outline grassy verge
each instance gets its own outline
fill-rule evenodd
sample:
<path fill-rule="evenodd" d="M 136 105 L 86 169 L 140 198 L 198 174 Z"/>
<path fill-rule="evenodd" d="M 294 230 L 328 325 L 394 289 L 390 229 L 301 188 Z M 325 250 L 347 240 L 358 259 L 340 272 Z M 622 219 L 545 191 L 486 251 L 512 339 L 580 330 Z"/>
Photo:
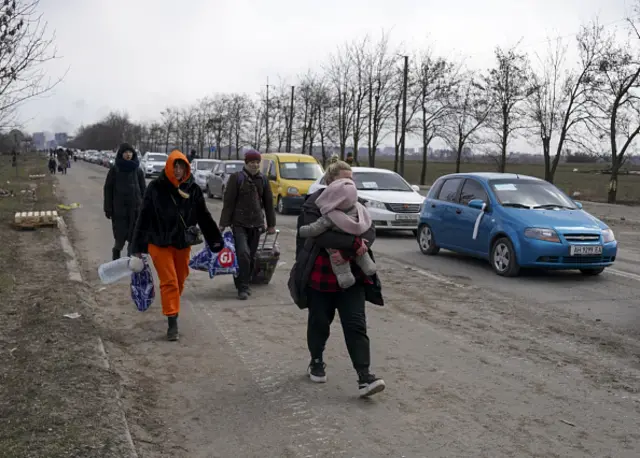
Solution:
<path fill-rule="evenodd" d="M 66 256 L 61 250 L 58 229 L 44 228 L 34 231 L 16 231 L 8 227 L 16 211 L 54 210 L 57 200 L 53 192 L 55 182 L 46 170 L 46 161 L 43 157 L 25 156 L 20 158 L 17 174 L 8 157 L 0 155 L 0 188 L 14 193 L 14 197 L 0 197 L 0 230 L 4 236 L 0 245 L 0 315 L 2 319 L 0 330 L 0 457 L 127 457 L 121 415 L 114 397 L 117 380 L 115 375 L 105 367 L 98 351 L 98 331 L 91 319 L 91 294 L 85 286 L 69 281 L 66 266 Z M 69 319 L 62 315 L 75 312 L 81 313 L 81 318 Z M 32 174 L 46 174 L 45 178 L 29 179 Z"/>
<path fill-rule="evenodd" d="M 569 195 L 580 191 L 580 199 L 602 202 L 606 201 L 610 175 L 596 173 L 606 168 L 605 164 L 560 164 L 556 172 L 555 184 Z M 618 189 L 618 203 L 635 204 L 640 204 L 640 175 L 620 175 Z M 431 184 L 439 177 L 446 174 L 455 172 L 455 163 L 429 162 L 427 169 L 427 184 Z M 544 166 L 540 164 L 507 164 L 507 172 L 534 176 L 544 178 Z M 410 183 L 419 184 L 422 164 L 418 161 L 406 161 L 405 166 L 405 177 Z M 462 172 L 496 172 L 495 164 L 464 163 L 460 166 Z M 393 160 L 383 160 L 377 159 L 375 166 L 392 170 L 394 165 Z M 575 168 L 579 172 L 574 172 Z"/>

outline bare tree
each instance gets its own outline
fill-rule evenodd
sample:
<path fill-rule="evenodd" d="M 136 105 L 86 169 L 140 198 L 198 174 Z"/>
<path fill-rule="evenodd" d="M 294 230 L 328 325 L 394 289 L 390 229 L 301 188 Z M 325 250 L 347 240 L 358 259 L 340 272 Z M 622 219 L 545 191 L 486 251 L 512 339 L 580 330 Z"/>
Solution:
<path fill-rule="evenodd" d="M 598 92 L 598 101 L 594 104 L 606 121 L 600 126 L 601 137 L 608 136 L 611 152 L 611 172 L 608 193 L 608 203 L 616 203 L 618 178 L 619 172 L 626 159 L 630 147 L 640 132 L 640 60 L 631 50 L 629 43 L 621 44 L 614 43 L 612 38 L 607 43 L 605 51 L 597 67 L 595 84 Z M 640 33 L 633 23 L 629 21 L 632 29 L 640 41 Z"/>
<path fill-rule="evenodd" d="M 62 80 L 47 78 L 44 64 L 56 58 L 56 52 L 53 46 L 53 37 L 48 36 L 46 23 L 38 12 L 39 0 L 4 0 L 0 7 L 0 128 L 12 123 L 16 110 L 23 102 L 48 92 Z"/>
<path fill-rule="evenodd" d="M 443 58 L 434 56 L 431 50 L 427 50 L 413 61 L 413 79 L 415 83 L 415 89 L 420 105 L 420 128 L 422 140 L 422 166 L 420 180 L 420 184 L 425 185 L 426 181 L 429 145 L 436 136 L 442 133 L 445 119 L 451 110 L 451 93 L 459 83 L 460 66 Z"/>
<path fill-rule="evenodd" d="M 395 102 L 394 95 L 395 72 L 391 54 L 389 51 L 388 34 L 383 34 L 369 56 L 367 80 L 368 80 L 368 104 L 367 108 L 368 114 L 368 162 L 370 167 L 375 167 L 376 152 L 388 129 L 386 129 L 389 119 L 393 115 Z"/>
<path fill-rule="evenodd" d="M 394 80 L 395 92 L 395 137 L 394 146 L 395 150 L 394 171 L 398 172 L 399 170 L 404 169 L 400 162 L 405 159 L 401 157 L 401 146 L 403 141 L 403 137 L 416 131 L 417 126 L 415 122 L 416 114 L 420 113 L 421 100 L 416 89 L 416 82 L 415 75 L 409 73 L 407 80 L 407 111 L 404 126 L 402 122 L 401 107 L 404 93 L 403 84 L 403 68 L 396 67 L 396 72 Z"/>
<path fill-rule="evenodd" d="M 479 142 L 478 133 L 488 119 L 492 109 L 492 104 L 483 85 L 474 80 L 473 75 L 465 75 L 461 80 L 460 84 L 453 88 L 450 100 L 451 112 L 446 121 L 444 138 L 456 154 L 456 173 L 460 173 L 460 167 L 463 151 L 468 144 Z"/>
<path fill-rule="evenodd" d="M 506 170 L 509 143 L 513 136 L 518 132 L 528 127 L 525 108 L 527 99 L 532 93 L 528 57 L 524 54 L 518 53 L 515 48 L 504 50 L 499 47 L 495 49 L 496 67 L 490 70 L 484 79 L 483 83 L 486 89 L 488 97 L 493 101 L 493 109 L 487 119 L 487 125 L 492 133 L 491 141 L 499 147 L 501 161 L 499 171 L 503 174 Z"/>
<path fill-rule="evenodd" d="M 359 164 L 358 157 L 360 142 L 365 133 L 367 115 L 365 114 L 366 104 L 369 94 L 368 92 L 370 88 L 367 76 L 368 64 L 371 59 L 370 54 L 370 40 L 368 36 L 359 42 L 355 42 L 347 48 L 352 65 L 353 71 L 350 84 L 352 93 L 352 102 L 353 118 L 352 127 L 353 157 L 356 164 Z"/>
<path fill-rule="evenodd" d="M 353 66 L 347 50 L 339 50 L 331 58 L 327 72 L 328 80 L 332 89 L 334 102 L 332 104 L 334 108 L 331 112 L 331 120 L 337 137 L 341 159 L 344 159 L 348 142 L 351 136 L 354 119 L 354 112 L 353 108 L 354 98 L 354 92 L 350 85 L 353 73 Z"/>

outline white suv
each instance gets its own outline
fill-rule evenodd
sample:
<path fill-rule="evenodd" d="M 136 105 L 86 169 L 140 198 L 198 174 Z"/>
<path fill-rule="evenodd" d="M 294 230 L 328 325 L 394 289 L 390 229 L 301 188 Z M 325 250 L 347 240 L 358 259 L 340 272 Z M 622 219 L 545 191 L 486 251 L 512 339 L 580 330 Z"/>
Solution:
<path fill-rule="evenodd" d="M 159 176 L 164 169 L 168 156 L 167 154 L 163 153 L 151 152 L 147 152 L 143 157 L 141 161 L 140 166 L 145 174 L 145 177 L 149 178 L 150 177 Z"/>

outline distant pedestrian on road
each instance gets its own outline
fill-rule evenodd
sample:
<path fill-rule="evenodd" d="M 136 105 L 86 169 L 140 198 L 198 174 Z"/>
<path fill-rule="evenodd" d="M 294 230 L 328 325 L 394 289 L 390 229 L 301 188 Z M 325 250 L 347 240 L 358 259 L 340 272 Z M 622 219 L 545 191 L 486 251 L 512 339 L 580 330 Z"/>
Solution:
<path fill-rule="evenodd" d="M 266 177 L 260 173 L 261 154 L 254 150 L 250 150 L 245 153 L 245 165 L 243 169 L 230 175 L 226 185 L 220 222 L 221 231 L 231 226 L 233 232 L 239 269 L 238 276 L 234 278 L 239 300 L 246 300 L 251 293 L 250 286 L 260 235 L 266 230 L 269 234 L 275 233 L 276 219 L 272 192 Z"/>
<path fill-rule="evenodd" d="M 49 167 L 50 174 L 56 174 L 57 163 L 55 158 L 52 156 L 51 156 L 48 163 L 48 169 Z"/>
<path fill-rule="evenodd" d="M 153 180 L 148 186 L 134 233 L 132 247 L 134 253 L 139 257 L 143 253 L 149 253 L 159 277 L 163 313 L 168 319 L 167 339 L 171 341 L 178 341 L 178 318 L 180 310 L 180 300 L 189 271 L 189 265 L 191 246 L 201 242 L 196 239 L 197 225 L 201 229 L 205 240 L 213 252 L 219 252 L 223 246 L 222 236 L 206 205 L 201 189 L 194 181 L 187 157 L 178 150 L 174 150 L 169 156 L 164 169 L 158 178 Z"/>
<path fill-rule="evenodd" d="M 69 160 L 67 152 L 62 148 L 60 146 L 57 151 L 57 156 L 58 166 L 61 171 L 62 174 L 66 174 L 68 166 Z"/>
<path fill-rule="evenodd" d="M 114 165 L 110 169 L 107 175 L 104 186 L 104 211 L 106 218 L 111 220 L 114 239 L 114 245 L 112 249 L 112 260 L 120 258 L 125 242 L 129 242 L 127 253 L 131 255 L 131 245 L 133 233 L 144 195 L 146 187 L 144 172 L 139 166 L 139 160 L 136 150 L 130 145 L 124 142 L 118 149 Z"/>
<path fill-rule="evenodd" d="M 385 389 L 385 382 L 370 372 L 370 345 L 366 324 L 365 301 L 380 305 L 384 304 L 381 292 L 381 286 L 377 275 L 367 276 L 355 262 L 356 257 L 367 253 L 374 261 L 371 246 L 375 238 L 375 228 L 372 224 L 360 237 L 334 230 L 326 231 L 315 237 L 304 239 L 298 234 L 296 241 L 296 261 L 291 271 L 289 282 L 289 289 L 296 304 L 301 308 L 308 308 L 307 341 L 311 359 L 307 372 L 313 382 L 324 383 L 327 379 L 323 355 L 330 332 L 330 327 L 337 309 L 339 315 L 348 351 L 354 368 L 358 375 L 359 395 L 366 398 Z M 310 195 L 303 205 L 297 226 L 299 232 L 301 227 L 311 225 L 323 216 L 317 202 L 326 190 L 322 189 Z M 352 179 L 352 168 L 345 162 L 333 157 L 325 173 L 325 181 L 329 186 L 338 179 Z M 348 263 L 357 282 L 346 289 L 341 288 L 331 263 L 339 265 Z"/>

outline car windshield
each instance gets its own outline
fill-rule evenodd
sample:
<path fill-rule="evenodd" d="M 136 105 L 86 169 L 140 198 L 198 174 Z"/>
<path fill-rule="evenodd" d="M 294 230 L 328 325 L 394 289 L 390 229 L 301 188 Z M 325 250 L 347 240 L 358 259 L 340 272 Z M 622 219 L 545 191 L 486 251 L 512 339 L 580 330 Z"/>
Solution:
<path fill-rule="evenodd" d="M 225 164 L 225 173 L 230 174 L 242 170 L 244 163 L 229 163 Z"/>
<path fill-rule="evenodd" d="M 557 208 L 576 209 L 576 204 L 557 188 L 553 185 L 545 181 L 521 180 L 493 180 L 490 184 L 500 203 L 506 207 L 510 207 L 532 209 L 550 209 Z"/>
<path fill-rule="evenodd" d="M 413 190 L 397 173 L 369 172 L 360 172 L 354 171 L 353 176 L 354 181 L 358 190 L 367 190 L 392 191 L 413 192 Z"/>
<path fill-rule="evenodd" d="M 166 162 L 166 161 L 168 158 L 168 156 L 163 154 L 151 154 L 147 155 L 147 161 L 162 162 Z"/>
<path fill-rule="evenodd" d="M 195 165 L 196 165 L 195 170 L 199 170 L 202 171 L 210 170 L 215 166 L 218 161 L 212 160 L 198 160 Z"/>
<path fill-rule="evenodd" d="M 324 174 L 319 164 L 311 162 L 285 162 L 280 164 L 280 174 L 281 178 L 291 180 L 316 180 Z"/>

